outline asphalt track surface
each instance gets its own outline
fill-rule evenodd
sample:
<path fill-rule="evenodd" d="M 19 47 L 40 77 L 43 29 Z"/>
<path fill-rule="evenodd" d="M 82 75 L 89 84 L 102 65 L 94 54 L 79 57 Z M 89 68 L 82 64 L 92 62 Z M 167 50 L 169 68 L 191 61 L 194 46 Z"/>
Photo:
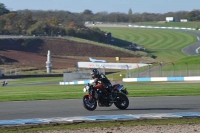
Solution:
<path fill-rule="evenodd" d="M 199 55 L 200 55 L 200 54 L 196 52 L 196 49 L 200 48 L 200 33 L 199 33 L 192 31 L 187 31 L 188 33 L 193 34 L 197 36 L 198 40 L 197 42 L 184 48 L 183 50 L 182 48 L 182 52 L 190 56 Z"/>
<path fill-rule="evenodd" d="M 188 112 L 200 112 L 200 96 L 182 96 L 180 97 L 177 96 L 173 97 L 134 97 L 136 98 L 131 97 L 129 98 L 130 102 L 130 103 L 129 107 L 125 110 L 121 110 L 117 109 L 113 104 L 111 107 L 97 107 L 97 109 L 93 111 L 89 111 L 84 108 L 82 104 L 82 99 L 60 100 L 51 100 L 29 101 L 20 101 L 4 102 L 0 102 L 0 120 L 26 119 L 41 118 L 69 117 L 86 116 L 108 115 L 137 114 L 161 113 L 165 113 Z"/>

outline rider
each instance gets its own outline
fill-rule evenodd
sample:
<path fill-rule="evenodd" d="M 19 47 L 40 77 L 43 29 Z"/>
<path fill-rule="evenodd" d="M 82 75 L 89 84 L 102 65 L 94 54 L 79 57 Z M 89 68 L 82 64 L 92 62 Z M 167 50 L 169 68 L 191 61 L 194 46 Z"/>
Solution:
<path fill-rule="evenodd" d="M 105 89 L 107 89 L 111 94 L 112 90 L 112 85 L 108 79 L 103 73 L 98 73 L 100 72 L 96 69 L 93 69 L 91 73 L 92 77 L 94 80 L 92 84 L 94 86 L 98 84 L 98 83 L 102 84 Z"/>

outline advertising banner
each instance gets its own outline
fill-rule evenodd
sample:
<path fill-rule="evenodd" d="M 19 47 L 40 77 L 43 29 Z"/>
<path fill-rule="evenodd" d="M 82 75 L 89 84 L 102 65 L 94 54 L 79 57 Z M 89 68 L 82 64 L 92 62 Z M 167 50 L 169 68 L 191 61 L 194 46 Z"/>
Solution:
<path fill-rule="evenodd" d="M 145 66 L 148 66 L 148 64 L 140 63 L 104 63 L 88 62 L 77 62 L 77 67 L 80 68 L 99 68 L 114 69 L 133 69 Z"/>

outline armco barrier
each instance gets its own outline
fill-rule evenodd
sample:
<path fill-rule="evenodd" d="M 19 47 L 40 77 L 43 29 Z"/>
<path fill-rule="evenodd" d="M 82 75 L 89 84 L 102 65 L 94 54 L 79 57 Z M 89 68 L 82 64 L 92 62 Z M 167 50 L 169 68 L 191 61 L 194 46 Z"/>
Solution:
<path fill-rule="evenodd" d="M 169 81 L 167 82 L 174 81 L 200 81 L 200 76 L 194 76 L 192 77 L 158 77 L 142 78 L 123 78 L 122 81 L 125 82 L 144 82 L 159 81 Z M 95 80 L 83 80 L 85 81 L 81 81 L 65 82 L 59 82 L 59 85 L 71 85 L 86 84 L 91 83 Z"/>
<path fill-rule="evenodd" d="M 177 27 L 168 27 L 154 26 L 146 26 L 132 25 L 128 25 L 129 27 L 138 28 L 150 28 L 163 29 L 170 29 L 183 30 L 196 30 L 196 28 L 191 28 Z M 200 30 L 199 28 L 198 30 Z"/>
<path fill-rule="evenodd" d="M 177 113 L 165 113 L 157 114 L 159 113 L 145 114 L 132 114 L 114 115 L 108 115 L 90 116 L 86 116 L 68 117 L 62 117 L 48 118 L 44 118 L 26 119 L 8 120 L 0 120 L 0 127 L 3 126 L 9 126 L 22 125 L 37 124 L 41 124 L 60 123 L 74 122 L 93 121 L 102 121 L 121 120 L 128 120 L 147 119 L 158 119 L 175 118 L 194 117 L 200 117 L 200 112 L 179 112 Z"/>
<path fill-rule="evenodd" d="M 196 76 L 192 77 L 157 77 L 143 78 L 123 78 L 122 81 L 125 82 L 143 82 L 158 81 L 200 81 L 200 76 Z"/>
<path fill-rule="evenodd" d="M 60 85 L 71 85 L 84 84 L 92 83 L 94 80 L 83 80 L 85 81 L 80 81 L 66 82 L 59 82 Z"/>

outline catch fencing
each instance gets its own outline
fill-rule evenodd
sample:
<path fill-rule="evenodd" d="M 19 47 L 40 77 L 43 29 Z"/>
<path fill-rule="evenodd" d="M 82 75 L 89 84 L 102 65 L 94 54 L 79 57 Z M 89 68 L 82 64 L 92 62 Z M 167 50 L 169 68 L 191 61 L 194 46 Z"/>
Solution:
<path fill-rule="evenodd" d="M 147 65 L 149 66 L 142 67 L 135 69 L 128 69 L 121 71 L 118 70 L 118 72 L 110 72 L 110 70 L 102 69 L 99 68 L 98 70 L 102 73 L 106 74 L 107 77 L 112 81 L 122 81 L 124 77 L 125 78 L 141 78 L 160 77 L 183 77 L 200 76 L 200 64 L 194 64 L 196 65 L 188 64 L 177 65 L 173 64 L 163 64 L 157 65 L 159 64 L 155 65 Z M 76 81 L 91 80 L 91 74 L 90 76 L 91 69 L 81 69 L 81 70 L 70 72 L 68 72 L 64 73 L 64 77 L 63 81 L 66 82 Z"/>
<path fill-rule="evenodd" d="M 200 64 L 187 64 L 187 63 L 179 65 L 177 64 L 177 65 L 173 63 L 169 64 L 164 64 L 150 65 L 142 67 L 140 67 L 136 69 L 128 69 L 119 72 L 119 69 L 118 72 L 114 72 L 116 71 L 111 72 L 110 70 L 104 68 L 100 68 L 98 69 L 101 73 L 106 74 L 107 77 L 112 81 L 122 81 L 123 78 L 136 78 L 163 77 L 183 77 L 196 76 L 200 76 Z M 66 70 L 63 74 L 63 81 L 66 82 L 76 81 L 85 80 L 90 80 L 91 78 L 91 74 L 90 76 L 91 70 L 92 69 L 77 69 L 75 70 Z M 17 75 L 26 75 L 22 70 L 18 68 L 14 69 L 9 69 L 3 68 L 5 69 L 1 69 L 1 73 L 4 75 L 8 76 Z M 29 75 L 31 74 L 35 75 L 40 74 L 33 71 L 32 73 L 29 73 Z"/>
<path fill-rule="evenodd" d="M 22 75 L 23 73 L 23 71 L 19 68 L 7 69 L 9 68 L 2 68 L 0 69 L 3 75 L 11 76 L 12 75 Z"/>
<path fill-rule="evenodd" d="M 92 78 L 90 72 L 91 74 L 91 69 L 77 69 L 79 70 L 68 72 L 64 72 L 63 75 L 63 81 L 66 82 L 77 81 L 86 80 L 90 80 Z M 104 69 L 99 68 L 99 70 L 98 68 L 99 72 L 105 74 L 106 72 L 106 70 Z"/>
<path fill-rule="evenodd" d="M 165 64 L 153 65 L 149 65 L 145 67 L 143 67 L 136 69 L 132 70 L 128 70 L 126 74 L 126 78 L 136 78 L 153 77 L 179 77 L 196 76 L 200 76 L 200 64 L 190 64 L 184 63 L 186 64 L 177 65 L 173 63 L 171 64 Z"/>

